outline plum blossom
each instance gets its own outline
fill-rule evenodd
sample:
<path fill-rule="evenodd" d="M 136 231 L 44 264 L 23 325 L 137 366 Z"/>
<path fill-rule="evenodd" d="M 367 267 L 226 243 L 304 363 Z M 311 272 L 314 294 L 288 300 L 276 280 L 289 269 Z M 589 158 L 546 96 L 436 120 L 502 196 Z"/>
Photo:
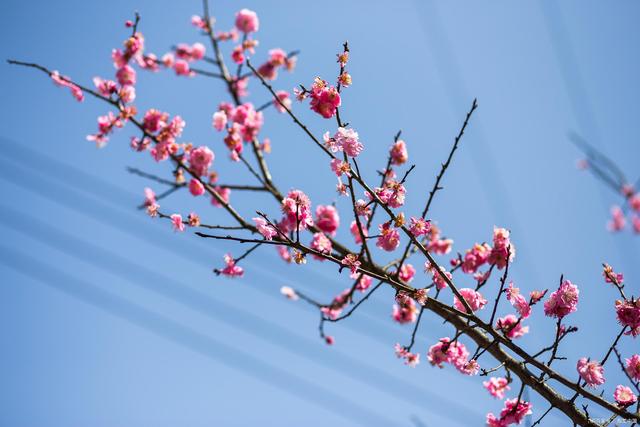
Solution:
<path fill-rule="evenodd" d="M 406 143 L 402 140 L 397 140 L 391 147 L 390 152 L 391 164 L 396 165 L 401 165 L 405 163 L 408 159 L 408 153 L 406 147 Z"/>
<path fill-rule="evenodd" d="M 625 366 L 625 370 L 632 379 L 636 381 L 640 381 L 640 354 L 635 354 L 630 358 L 628 358 L 624 361 L 626 362 Z"/>
<path fill-rule="evenodd" d="M 487 304 L 487 300 L 478 292 L 473 289 L 469 288 L 461 288 L 459 292 L 470 307 L 474 312 L 483 308 Z M 462 302 L 458 298 L 454 296 L 454 307 L 458 310 L 463 312 L 467 312 Z"/>
<path fill-rule="evenodd" d="M 579 290 L 577 286 L 573 284 L 568 280 L 564 280 L 558 289 L 551 294 L 549 298 L 544 304 L 544 314 L 550 317 L 562 318 L 576 311 L 578 302 Z"/>
<path fill-rule="evenodd" d="M 327 85 L 327 82 L 317 77 L 314 82 L 310 94 L 311 99 L 310 106 L 312 110 L 327 119 L 334 116 L 338 107 L 341 105 L 341 100 L 340 95 L 335 87 Z"/>
<path fill-rule="evenodd" d="M 323 233 L 319 232 L 320 233 L 314 233 L 313 238 L 311 244 L 311 248 L 323 254 L 330 254 L 332 250 L 332 243 L 330 239 Z M 313 257 L 318 260 L 324 261 L 324 258 L 320 256 L 314 254 Z"/>
<path fill-rule="evenodd" d="M 356 281 L 355 289 L 361 292 L 364 292 L 369 289 L 371 285 L 373 280 L 370 276 L 364 275 L 363 274 L 357 282 Z"/>
<path fill-rule="evenodd" d="M 402 282 L 406 283 L 410 283 L 413 279 L 415 275 L 416 271 L 413 265 L 406 263 L 408 264 L 403 264 L 398 273 L 398 277 Z"/>
<path fill-rule="evenodd" d="M 444 337 L 439 340 L 439 342 L 430 347 L 427 354 L 427 358 L 432 366 L 436 366 L 443 369 L 443 363 L 449 363 L 451 364 L 462 373 L 469 375 L 475 374 L 477 371 L 475 362 L 470 364 L 468 359 L 469 353 L 465 346 L 458 341 L 451 342 L 450 337 Z M 468 369 L 470 365 L 472 369 Z"/>
<path fill-rule="evenodd" d="M 617 319 L 620 324 L 631 329 L 625 334 L 635 337 L 640 335 L 640 299 L 632 299 L 630 300 L 617 300 L 615 303 L 615 307 Z"/>
<path fill-rule="evenodd" d="M 61 87 L 65 87 L 69 88 L 72 95 L 77 101 L 82 102 L 84 99 L 84 94 L 82 90 L 78 86 L 71 82 L 69 78 L 65 76 L 60 76 L 59 71 L 51 71 L 51 78 L 56 85 Z"/>
<path fill-rule="evenodd" d="M 170 217 L 174 230 L 175 231 L 179 231 L 181 232 L 185 230 L 185 227 L 182 218 L 183 217 L 179 214 L 172 214 Z"/>
<path fill-rule="evenodd" d="M 189 183 L 189 189 L 190 193 L 194 196 L 199 196 L 205 193 L 205 188 L 203 184 L 198 180 L 194 178 L 192 178 Z"/>
<path fill-rule="evenodd" d="M 513 282 L 510 282 L 506 291 L 507 300 L 509 301 L 518 312 L 520 316 L 524 319 L 528 318 L 531 313 L 531 307 L 529 303 L 526 299 L 520 292 L 519 288 L 514 287 Z"/>
<path fill-rule="evenodd" d="M 586 383 L 590 387 L 596 387 L 603 384 L 605 382 L 604 373 L 604 369 L 598 361 L 591 361 L 585 357 L 582 358 L 577 361 L 577 370 L 580 376 Z"/>
<path fill-rule="evenodd" d="M 450 280 L 452 279 L 452 274 L 445 269 L 444 267 L 440 266 L 436 266 L 432 265 L 428 260 L 425 264 L 425 271 L 431 272 L 433 282 L 438 290 L 441 290 L 448 287 L 448 283 L 436 269 L 439 268 L 442 273 Z"/>
<path fill-rule="evenodd" d="M 355 157 L 359 155 L 364 148 L 363 144 L 359 141 L 357 132 L 350 128 L 339 127 L 336 133 L 333 138 L 337 146 L 340 151 L 344 151 L 347 155 L 351 157 Z"/>
<path fill-rule="evenodd" d="M 275 108 L 278 112 L 282 113 L 286 112 L 287 109 L 290 110 L 292 105 L 292 101 L 291 101 L 289 93 L 283 90 L 275 92 L 278 100 L 274 100 L 273 104 Z"/>
<path fill-rule="evenodd" d="M 213 190 L 221 198 L 224 203 L 229 203 L 231 191 L 228 187 L 222 187 L 216 186 Z M 214 195 L 211 199 L 211 204 L 216 207 L 221 207 L 223 206 Z"/>
<path fill-rule="evenodd" d="M 391 222 L 387 222 L 379 226 L 380 234 L 376 241 L 376 246 L 386 251 L 394 251 L 399 246 L 400 242 L 400 237 L 399 233 L 396 228 L 393 227 Z"/>
<path fill-rule="evenodd" d="M 187 220 L 187 222 L 190 227 L 199 227 L 201 223 L 199 215 L 194 212 L 192 212 L 188 215 Z"/>
<path fill-rule="evenodd" d="M 353 220 L 350 226 L 350 231 L 352 235 L 354 238 L 356 244 L 362 244 L 362 237 L 360 236 L 364 235 L 364 237 L 368 237 L 368 230 L 365 228 L 363 228 L 367 225 L 362 225 L 362 232 L 361 234 L 360 229 L 358 226 L 357 221 Z"/>
<path fill-rule="evenodd" d="M 487 262 L 492 251 L 492 249 L 489 245 L 485 243 L 481 244 L 476 244 L 472 248 L 467 250 L 463 258 L 461 268 L 463 272 L 468 274 L 472 273 L 476 273 L 478 269 Z"/>
<path fill-rule="evenodd" d="M 242 277 L 244 273 L 243 268 L 236 265 L 236 261 L 229 253 L 224 256 L 225 267 L 219 272 L 226 276 L 234 278 L 235 277 Z"/>
<path fill-rule="evenodd" d="M 332 205 L 317 205 L 315 213 L 315 223 L 318 228 L 324 232 L 333 236 L 335 235 L 340 223 L 339 215 L 337 209 Z"/>
<path fill-rule="evenodd" d="M 613 283 L 617 285 L 622 285 L 624 281 L 624 276 L 622 273 L 618 273 L 614 272 L 612 267 L 608 264 L 605 263 L 603 266 L 603 277 L 606 283 Z"/>
<path fill-rule="evenodd" d="M 489 392 L 492 396 L 499 399 L 503 399 L 506 391 L 510 390 L 509 382 L 506 378 L 500 377 L 491 377 L 488 381 L 484 381 L 483 385 Z"/>
<path fill-rule="evenodd" d="M 236 15 L 235 25 L 238 30 L 248 34 L 248 33 L 257 32 L 259 28 L 259 20 L 257 15 L 254 11 L 244 8 L 237 12 Z"/>
<path fill-rule="evenodd" d="M 428 234 L 431 228 L 431 223 L 423 218 L 411 217 L 409 230 L 413 236 L 417 237 Z"/>
<path fill-rule="evenodd" d="M 501 411 L 499 419 L 492 413 L 487 414 L 487 426 L 492 427 L 506 427 L 512 424 L 520 424 L 526 416 L 532 414 L 532 403 L 524 401 L 518 398 L 505 400 L 504 408 Z"/>
<path fill-rule="evenodd" d="M 225 127 L 228 119 L 226 114 L 225 111 L 218 111 L 213 114 L 212 124 L 214 128 L 218 131 L 222 131 Z"/>
<path fill-rule="evenodd" d="M 510 231 L 504 228 L 494 227 L 493 243 L 493 247 L 489 256 L 488 263 L 495 264 L 498 269 L 503 269 L 506 265 L 507 262 L 512 262 L 515 257 L 515 248 L 510 239 Z"/>
<path fill-rule="evenodd" d="M 271 240 L 277 234 L 277 230 L 271 225 L 262 217 L 254 217 L 253 220 L 259 233 L 267 240 Z"/>
<path fill-rule="evenodd" d="M 397 342 L 394 347 L 395 353 L 398 358 L 404 359 L 404 363 L 410 367 L 414 367 L 418 365 L 420 361 L 420 353 L 411 353 L 406 347 L 402 346 Z"/>
<path fill-rule="evenodd" d="M 358 259 L 358 255 L 350 253 L 349 253 L 341 260 L 341 264 L 345 266 L 350 268 L 351 273 L 354 274 L 356 273 L 361 264 L 361 263 Z"/>
<path fill-rule="evenodd" d="M 521 337 L 530 331 L 528 326 L 522 326 L 522 321 L 512 314 L 509 314 L 505 316 L 498 319 L 496 325 L 496 329 L 502 331 L 507 338 L 513 339 Z"/>
<path fill-rule="evenodd" d="M 614 398 L 616 402 L 619 406 L 626 407 L 632 405 L 637 402 L 637 397 L 628 386 L 618 385 L 614 392 Z"/>
<path fill-rule="evenodd" d="M 351 289 L 347 288 L 335 297 L 332 302 L 329 306 L 325 306 L 321 308 L 321 312 L 327 317 L 334 320 L 338 318 L 351 299 Z"/>
<path fill-rule="evenodd" d="M 396 304 L 393 305 L 392 318 L 397 322 L 401 324 L 412 323 L 416 321 L 418 311 L 415 304 L 414 300 L 410 298 L 403 292 L 399 292 L 396 298 Z"/>
<path fill-rule="evenodd" d="M 622 230 L 626 225 L 626 219 L 623 211 L 620 207 L 616 205 L 611 208 L 611 220 L 607 223 L 607 228 L 609 231 L 616 232 Z"/>
<path fill-rule="evenodd" d="M 298 229 L 303 230 L 310 226 L 312 226 L 314 223 L 311 213 L 311 201 L 305 193 L 299 190 L 291 190 L 282 201 L 281 208 L 284 215 L 282 227 L 286 230 L 290 230 L 292 231 Z"/>
<path fill-rule="evenodd" d="M 299 299 L 299 297 L 295 290 L 290 287 L 286 286 L 282 286 L 280 290 L 280 293 L 286 297 L 288 299 L 295 301 Z"/>
<path fill-rule="evenodd" d="M 215 157 L 214 153 L 206 146 L 201 146 L 191 150 L 189 154 L 189 162 L 190 168 L 196 175 L 201 176 L 206 175 L 210 166 L 213 161 Z"/>

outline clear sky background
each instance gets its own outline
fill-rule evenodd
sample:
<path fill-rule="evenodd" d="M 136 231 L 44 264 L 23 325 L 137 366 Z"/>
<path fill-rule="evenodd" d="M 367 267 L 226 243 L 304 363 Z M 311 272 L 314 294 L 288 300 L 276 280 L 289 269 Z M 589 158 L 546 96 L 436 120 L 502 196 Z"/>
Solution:
<path fill-rule="evenodd" d="M 14 426 L 310 426 L 482 426 L 487 411 L 500 411 L 501 404 L 489 397 L 478 378 L 463 377 L 449 367 L 441 370 L 426 364 L 425 350 L 440 337 L 453 333 L 432 316 L 425 317 L 416 343 L 424 363 L 412 370 L 393 355 L 393 344 L 409 342 L 410 327 L 394 325 L 390 317 L 393 294 L 387 289 L 376 294 L 359 315 L 327 328 L 337 341 L 329 348 L 317 337 L 317 312 L 301 303 L 289 303 L 277 292 L 282 285 L 294 286 L 326 301 L 350 283 L 330 266 L 311 262 L 305 267 L 284 265 L 268 247 L 245 262 L 246 278 L 230 281 L 212 275 L 227 250 L 239 253 L 241 248 L 173 233 L 166 222 L 153 221 L 135 209 L 148 183 L 125 172 L 126 165 L 166 174 L 169 168 L 127 148 L 132 128 L 117 132 L 105 149 L 97 150 L 84 136 L 95 131 L 95 118 L 108 107 L 89 98 L 80 104 L 38 72 L 1 65 L 3 101 L 0 105 L 0 251 L 1 425 Z M 640 3 L 629 1 L 610 2 L 342 1 L 214 1 L 212 5 L 221 28 L 231 28 L 234 12 L 244 6 L 257 11 L 261 21 L 259 62 L 271 47 L 302 50 L 295 74 L 282 74 L 275 87 L 289 90 L 299 83 L 309 84 L 316 75 L 332 80 L 336 73 L 335 55 L 348 38 L 352 52 L 349 68 L 355 83 L 344 92 L 342 115 L 359 133 L 366 146 L 361 164 L 373 179 L 396 132 L 401 128 L 416 169 L 409 178 L 407 213 L 417 213 L 474 96 L 480 104 L 431 213 L 459 251 L 491 238 L 493 225 L 509 227 L 518 250 L 512 278 L 524 290 L 556 287 L 561 272 L 581 287 L 580 310 L 568 320 L 582 331 L 566 340 L 561 352 L 570 359 L 557 366 L 574 378 L 576 359 L 583 356 L 601 358 L 617 330 L 613 309 L 614 291 L 601 282 L 601 263 L 606 261 L 625 274 L 631 294 L 638 295 L 640 239 L 628 232 L 611 236 L 605 229 L 610 204 L 621 200 L 589 175 L 575 170 L 579 152 L 569 141 L 568 132 L 575 131 L 617 161 L 632 180 L 638 178 L 640 97 L 638 52 Z M 2 2 L 2 57 L 39 62 L 89 85 L 93 76 L 112 77 L 110 53 L 128 34 L 121 24 L 138 9 L 148 51 L 162 54 L 177 42 L 205 41 L 190 24 L 190 15 L 200 13 L 200 1 L 25 2 L 10 0 Z M 211 114 L 227 95 L 218 80 L 139 72 L 138 109 L 155 107 L 186 118 L 185 141 L 209 144 L 218 154 L 215 165 L 224 180 L 251 183 L 251 177 L 228 160 L 219 134 L 210 129 Z M 332 203 L 334 182 L 326 162 L 288 118 L 268 110 L 262 134 L 271 138 L 274 150 L 269 159 L 276 183 L 283 189 L 302 187 L 315 203 Z M 208 223 L 225 217 L 205 201 L 178 195 L 162 203 L 166 210 L 198 211 Z M 537 309 L 522 345 L 535 350 L 551 342 L 553 323 Z M 275 215 L 277 208 L 269 198 L 232 194 L 232 201 L 245 214 L 259 208 Z M 298 104 L 294 106 L 317 135 L 335 127 Z M 607 370 L 606 397 L 621 377 L 612 363 Z M 249 88 L 256 105 L 270 99 L 254 81 Z M 627 355 L 640 347 L 637 340 L 625 339 L 621 347 Z M 549 415 L 546 425 L 567 425 L 559 415 Z M 348 239 L 346 207 L 339 236 Z M 534 409 L 539 415 L 547 406 L 533 396 Z"/>

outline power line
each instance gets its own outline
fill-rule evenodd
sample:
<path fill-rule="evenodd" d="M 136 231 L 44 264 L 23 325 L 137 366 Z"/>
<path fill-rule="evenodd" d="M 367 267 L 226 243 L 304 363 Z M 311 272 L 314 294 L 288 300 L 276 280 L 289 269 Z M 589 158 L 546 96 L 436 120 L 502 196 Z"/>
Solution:
<path fill-rule="evenodd" d="M 388 426 L 397 425 L 393 421 L 373 412 L 359 404 L 287 371 L 271 365 L 252 355 L 190 328 L 182 324 L 132 303 L 125 299 L 103 290 L 69 275 L 34 258 L 0 244 L 0 264 L 102 310 L 124 319 L 155 334 L 192 350 L 229 367 L 250 375 L 267 384 L 278 388 L 294 396 L 319 406 L 339 416 L 347 418 L 363 426 Z M 30 265 L 29 269 L 20 269 L 19 265 Z"/>
<path fill-rule="evenodd" d="M 26 213 L 16 211 L 0 202 L 0 226 L 4 226 L 37 240 L 53 248 L 118 276 L 134 285 L 161 295 L 188 307 L 200 313 L 272 343 L 294 354 L 330 368 L 393 397 L 408 400 L 417 405 L 422 405 L 426 399 L 438 405 L 453 405 L 441 396 L 428 390 L 397 378 L 382 371 L 363 364 L 361 360 L 334 351 L 318 352 L 319 341 L 312 342 L 282 327 L 249 311 L 226 304 L 206 294 L 193 289 L 167 276 L 130 261 L 126 258 L 60 231 Z M 466 418 L 479 415 L 459 407 Z M 414 395 L 408 399 L 407 395 Z"/>

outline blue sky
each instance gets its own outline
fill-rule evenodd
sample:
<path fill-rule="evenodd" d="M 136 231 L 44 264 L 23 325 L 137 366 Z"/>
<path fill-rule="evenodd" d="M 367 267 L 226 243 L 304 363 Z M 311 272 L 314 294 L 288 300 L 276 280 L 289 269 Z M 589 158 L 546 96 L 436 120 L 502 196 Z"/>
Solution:
<path fill-rule="evenodd" d="M 383 289 L 357 316 L 328 327 L 337 344 L 330 349 L 317 338 L 317 313 L 301 304 L 288 303 L 277 292 L 282 285 L 296 286 L 325 301 L 348 285 L 333 267 L 312 263 L 304 267 L 282 265 L 268 247 L 247 261 L 245 279 L 230 281 L 211 274 L 225 252 L 243 249 L 173 233 L 167 223 L 152 221 L 135 209 L 147 182 L 124 171 L 127 165 L 166 174 L 169 169 L 129 150 L 130 128 L 116 133 L 106 148 L 98 151 L 84 136 L 95 131 L 95 117 L 108 109 L 90 98 L 80 104 L 35 71 L 3 65 L 0 145 L 0 233 L 0 336 L 5 344 L 0 369 L 4 385 L 0 393 L 0 424 L 15 426 L 150 426 L 273 425 L 340 426 L 481 425 L 486 412 L 501 409 L 480 386 L 481 381 L 423 364 L 412 370 L 394 358 L 392 344 L 408 342 L 410 329 L 391 323 L 392 292 Z M 570 359 L 557 367 L 573 376 L 577 357 L 601 357 L 617 329 L 611 308 L 616 294 L 601 283 L 601 263 L 606 261 L 625 274 L 631 294 L 638 295 L 640 239 L 628 233 L 610 235 L 605 229 L 609 206 L 619 198 L 574 165 L 579 153 L 566 136 L 573 130 L 616 160 L 632 179 L 637 178 L 640 62 L 636 59 L 640 5 L 634 2 L 530 2 L 355 1 L 351 2 L 227 1 L 212 3 L 221 28 L 230 28 L 234 12 L 244 6 L 257 11 L 261 21 L 259 61 L 270 47 L 301 50 L 297 71 L 278 80 L 277 89 L 290 89 L 319 75 L 330 80 L 335 74 L 335 56 L 345 38 L 350 42 L 353 85 L 344 92 L 342 115 L 359 133 L 366 147 L 360 163 L 372 179 L 395 133 L 401 128 L 416 167 L 408 182 L 407 212 L 418 211 L 474 96 L 480 104 L 431 213 L 459 250 L 489 239 L 494 225 L 509 227 L 518 250 L 512 278 L 524 290 L 555 287 L 561 273 L 581 287 L 580 310 L 570 319 L 582 332 L 568 339 L 561 352 Z M 111 76 L 110 50 L 127 36 L 122 24 L 138 9 L 148 50 L 161 54 L 176 42 L 204 41 L 189 24 L 190 16 L 200 12 L 200 2 L 111 1 L 107 4 L 80 1 L 27 3 L 10 0 L 2 3 L 3 57 L 40 62 L 88 85 L 94 75 Z M 209 144 L 218 154 L 215 164 L 221 175 L 249 183 L 251 178 L 228 160 L 219 136 L 210 127 L 210 116 L 226 95 L 220 82 L 206 78 L 177 79 L 169 73 L 139 75 L 137 106 L 142 110 L 155 107 L 186 118 L 185 140 Z M 333 177 L 315 147 L 283 116 L 268 110 L 262 135 L 271 137 L 274 152 L 268 158 L 277 184 L 283 189 L 302 187 L 316 204 L 333 202 Z M 223 219 L 221 212 L 179 194 L 163 203 L 167 209 L 196 210 L 210 223 Z M 550 342 L 553 323 L 537 313 L 530 322 L 532 332 L 522 343 L 534 350 Z M 432 316 L 425 317 L 416 346 L 423 353 L 439 337 L 452 334 Z M 277 207 L 267 198 L 232 194 L 234 204 L 245 214 L 259 208 L 275 214 Z M 335 127 L 299 105 L 295 107 L 317 135 Z M 249 88 L 256 105 L 269 99 L 254 81 Z M 620 375 L 611 366 L 607 372 L 607 396 Z M 627 338 L 621 347 L 627 354 L 639 346 Z M 546 425 L 565 425 L 559 416 L 549 416 Z M 534 410 L 541 412 L 547 408 L 534 396 Z M 343 223 L 339 236 L 349 236 Z"/>

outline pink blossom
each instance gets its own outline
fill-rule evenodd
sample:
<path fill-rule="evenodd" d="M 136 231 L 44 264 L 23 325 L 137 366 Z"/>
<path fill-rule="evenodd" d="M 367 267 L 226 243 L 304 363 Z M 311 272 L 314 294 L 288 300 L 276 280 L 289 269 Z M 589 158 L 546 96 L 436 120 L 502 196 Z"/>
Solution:
<path fill-rule="evenodd" d="M 635 354 L 630 358 L 625 359 L 626 363 L 625 369 L 627 373 L 632 379 L 636 381 L 640 381 L 640 354 Z"/>
<path fill-rule="evenodd" d="M 447 271 L 444 267 L 440 266 L 433 266 L 427 261 L 425 264 L 425 271 L 431 272 L 433 282 L 438 290 L 444 289 L 444 288 L 448 287 L 448 283 L 436 269 L 439 268 L 442 273 L 450 280 L 452 279 L 451 273 Z"/>
<path fill-rule="evenodd" d="M 413 279 L 415 275 L 416 271 L 413 265 L 406 263 L 408 264 L 403 264 L 398 274 L 398 278 L 403 282 L 406 283 L 410 283 Z"/>
<path fill-rule="evenodd" d="M 187 219 L 188 225 L 191 227 L 199 227 L 200 225 L 200 217 L 196 213 L 192 212 L 188 215 Z"/>
<path fill-rule="evenodd" d="M 487 416 L 487 425 L 491 427 L 506 427 L 512 424 L 520 424 L 526 416 L 531 414 L 532 404 L 517 398 L 505 400 L 504 408 L 501 411 L 500 418 L 495 418 L 497 417 L 490 412 Z"/>
<path fill-rule="evenodd" d="M 290 287 L 286 286 L 282 286 L 280 290 L 280 293 L 290 300 L 295 301 L 299 299 L 299 297 L 295 290 Z"/>
<path fill-rule="evenodd" d="M 126 85 L 135 85 L 136 81 L 136 72 L 130 65 L 125 65 L 116 71 L 116 77 L 119 84 L 123 86 Z"/>
<path fill-rule="evenodd" d="M 225 203 L 229 203 L 230 196 L 231 190 L 227 187 L 223 187 L 215 186 L 214 190 L 220 197 L 224 202 Z M 222 207 L 223 206 L 213 195 L 211 199 L 211 204 L 214 206 L 218 207 Z"/>
<path fill-rule="evenodd" d="M 327 317 L 334 320 L 338 318 L 342 312 L 349 302 L 351 298 L 351 291 L 348 287 L 335 297 L 332 302 L 329 306 L 325 306 L 321 308 L 321 312 Z"/>
<path fill-rule="evenodd" d="M 151 217 L 157 217 L 158 215 L 158 211 L 160 207 L 157 203 L 154 203 L 147 206 L 147 214 Z"/>
<path fill-rule="evenodd" d="M 197 42 L 191 46 L 191 58 L 194 60 L 198 60 L 202 59 L 205 55 L 206 51 L 206 47 L 201 43 Z"/>
<path fill-rule="evenodd" d="M 639 234 L 640 234 L 640 215 L 633 214 L 631 218 L 632 225 L 634 233 Z"/>
<path fill-rule="evenodd" d="M 134 101 L 136 96 L 136 94 L 135 87 L 129 85 L 129 86 L 122 86 L 118 92 L 118 95 L 121 101 L 125 103 L 130 103 Z"/>
<path fill-rule="evenodd" d="M 311 99 L 310 105 L 311 109 L 327 119 L 333 117 L 341 103 L 340 95 L 334 86 L 327 86 L 327 82 L 320 79 L 316 78 L 310 93 Z"/>
<path fill-rule="evenodd" d="M 236 13 L 235 25 L 238 30 L 248 34 L 248 33 L 257 32 L 259 28 L 259 20 L 256 12 L 250 10 L 245 8 Z"/>
<path fill-rule="evenodd" d="M 314 233 L 313 238 L 311 244 L 311 248 L 321 253 L 326 254 L 331 254 L 332 248 L 332 243 L 330 239 L 323 233 L 319 232 L 320 233 Z M 320 256 L 314 254 L 313 256 L 315 259 L 324 261 L 324 258 Z"/>
<path fill-rule="evenodd" d="M 99 77 L 94 77 L 93 82 L 96 88 L 100 94 L 106 97 L 110 97 L 112 94 L 116 93 L 118 89 L 115 81 L 109 80 L 105 80 Z"/>
<path fill-rule="evenodd" d="M 315 212 L 316 216 L 315 221 L 316 226 L 321 230 L 333 236 L 335 235 L 340 223 L 340 220 L 337 209 L 331 205 L 318 205 Z"/>
<path fill-rule="evenodd" d="M 428 299 L 428 295 L 429 289 L 425 288 L 420 288 L 422 289 L 417 289 L 414 294 L 414 297 L 417 303 L 423 306 L 425 305 Z"/>
<path fill-rule="evenodd" d="M 604 373 L 604 369 L 598 361 L 590 361 L 585 357 L 582 358 L 577 361 L 577 370 L 581 378 L 585 381 L 588 386 L 593 387 L 597 387 L 605 382 Z"/>
<path fill-rule="evenodd" d="M 396 250 L 400 243 L 400 237 L 399 233 L 396 228 L 393 227 L 391 222 L 386 222 L 386 223 L 379 225 L 380 234 L 376 241 L 376 246 L 386 251 L 390 252 Z"/>
<path fill-rule="evenodd" d="M 305 193 L 299 190 L 291 190 L 288 194 L 282 201 L 281 208 L 284 215 L 284 228 L 293 231 L 297 229 L 304 230 L 309 226 L 313 226 L 314 222 L 311 213 L 311 201 Z"/>
<path fill-rule="evenodd" d="M 579 291 L 577 286 L 573 284 L 568 280 L 563 281 L 558 290 L 554 291 L 549 298 L 544 304 L 544 311 L 546 316 L 561 318 L 576 311 L 578 302 Z"/>
<path fill-rule="evenodd" d="M 631 329 L 625 334 L 635 337 L 640 335 L 640 299 L 630 300 L 617 300 L 615 303 L 615 308 L 618 322 L 622 325 Z"/>
<path fill-rule="evenodd" d="M 356 244 L 362 244 L 361 232 L 356 221 L 355 220 L 351 223 L 350 227 L 350 231 L 352 235 L 354 238 Z M 366 224 L 363 225 L 362 233 L 366 238 L 368 235 L 368 229 L 364 228 Z"/>
<path fill-rule="evenodd" d="M 514 307 L 522 318 L 525 319 L 529 317 L 531 313 L 531 307 L 529 303 L 526 299 L 520 292 L 519 288 L 514 287 L 512 282 L 510 282 L 506 291 L 507 299 Z"/>
<path fill-rule="evenodd" d="M 461 288 L 459 292 L 470 307 L 474 312 L 483 308 L 487 304 L 487 300 L 478 292 L 470 288 Z M 458 298 L 454 296 L 454 307 L 458 310 L 463 312 L 467 312 L 462 302 Z"/>
<path fill-rule="evenodd" d="M 403 346 L 402 347 L 399 343 L 395 343 L 394 350 L 397 357 L 405 360 L 405 364 L 411 367 L 414 367 L 418 365 L 420 360 L 420 356 L 419 353 L 412 353 Z"/>
<path fill-rule="evenodd" d="M 622 285 L 624 281 L 624 277 L 622 273 L 615 273 L 610 265 L 606 264 L 604 264 L 603 269 L 603 276 L 606 284 L 607 283 L 614 283 L 618 285 Z"/>
<path fill-rule="evenodd" d="M 431 365 L 443 368 L 443 363 L 450 363 L 457 369 L 464 374 L 471 375 L 477 373 L 477 364 L 468 361 L 469 353 L 465 346 L 458 341 L 451 342 L 449 337 L 441 338 L 438 343 L 430 347 L 427 354 L 428 359 Z"/>
<path fill-rule="evenodd" d="M 423 218 L 411 217 L 410 221 L 410 225 L 409 229 L 413 236 L 417 237 L 428 234 L 431 229 L 431 223 Z"/>
<path fill-rule="evenodd" d="M 155 109 L 149 109 L 145 114 L 143 118 L 143 127 L 146 131 L 150 133 L 154 133 L 167 126 L 168 119 L 169 117 L 167 113 L 161 112 Z"/>
<path fill-rule="evenodd" d="M 404 140 L 398 140 L 391 146 L 390 155 L 391 160 L 391 164 L 396 165 L 401 165 L 405 163 L 408 159 L 408 154 Z"/>
<path fill-rule="evenodd" d="M 196 27 L 202 29 L 206 29 L 207 27 L 207 22 L 201 17 L 197 15 L 193 15 L 191 18 L 191 24 Z"/>
<path fill-rule="evenodd" d="M 277 250 L 279 255 L 285 262 L 290 263 L 292 259 L 291 255 L 288 248 L 285 246 L 276 246 L 276 250 Z"/>
<path fill-rule="evenodd" d="M 178 59 L 174 62 L 173 66 L 174 72 L 175 70 L 176 75 L 183 76 L 192 76 L 196 74 L 190 69 L 189 63 L 186 60 L 182 59 Z"/>
<path fill-rule="evenodd" d="M 335 341 L 334 337 L 330 335 L 326 335 L 324 338 L 327 345 L 332 345 L 336 342 Z"/>
<path fill-rule="evenodd" d="M 235 277 L 242 277 L 244 272 L 243 268 L 237 266 L 234 258 L 229 253 L 224 256 L 225 267 L 219 272 L 226 276 L 234 278 Z"/>
<path fill-rule="evenodd" d="M 498 319 L 496 325 L 496 329 L 502 331 L 506 337 L 512 339 L 519 338 L 529 332 L 529 326 L 522 326 L 522 321 L 512 314 L 507 315 Z"/>
<path fill-rule="evenodd" d="M 445 255 L 452 251 L 453 239 L 432 239 L 427 246 L 427 250 L 436 254 L 441 255 Z"/>
<path fill-rule="evenodd" d="M 393 304 L 392 318 L 397 322 L 401 324 L 412 323 L 416 321 L 418 311 L 413 300 L 409 298 L 400 298 L 396 297 L 397 304 Z"/>
<path fill-rule="evenodd" d="M 614 392 L 614 398 L 616 402 L 619 406 L 626 407 L 632 405 L 637 402 L 637 397 L 628 386 L 618 385 Z"/>
<path fill-rule="evenodd" d="M 340 177 L 344 174 L 348 176 L 350 176 L 350 166 L 348 162 L 343 161 L 336 158 L 335 158 L 330 161 L 331 170 L 336 174 L 336 176 Z"/>
<path fill-rule="evenodd" d="M 337 145 L 340 151 L 344 151 L 347 155 L 351 157 L 357 157 L 364 148 L 363 144 L 359 141 L 357 132 L 350 128 L 339 127 L 336 133 L 333 138 L 336 142 Z"/>
<path fill-rule="evenodd" d="M 218 111 L 213 114 L 213 127 L 218 131 L 222 131 L 225 127 L 227 123 L 227 116 L 225 112 L 223 111 Z"/>
<path fill-rule="evenodd" d="M 273 105 L 278 112 L 283 113 L 287 110 L 291 110 L 292 102 L 288 92 L 280 90 L 276 92 L 277 100 L 274 99 Z"/>
<path fill-rule="evenodd" d="M 498 377 L 491 377 L 488 381 L 484 381 L 483 385 L 489 392 L 492 396 L 499 399 L 503 399 L 506 391 L 510 390 L 509 382 L 506 378 Z"/>
<path fill-rule="evenodd" d="M 182 216 L 179 214 L 172 214 L 170 217 L 174 230 L 175 231 L 179 231 L 181 232 L 185 230 L 185 228 L 184 224 L 182 220 Z"/>
<path fill-rule="evenodd" d="M 145 197 L 143 205 L 148 206 L 155 204 L 156 202 L 156 195 L 154 191 L 150 188 L 146 187 L 144 190 L 144 195 Z"/>
<path fill-rule="evenodd" d="M 82 102 L 84 99 L 84 95 L 82 91 L 78 86 L 71 82 L 69 78 L 65 76 L 60 76 L 59 71 L 52 71 L 51 78 L 56 85 L 62 87 L 66 87 L 70 89 L 72 95 L 77 101 Z"/>
<path fill-rule="evenodd" d="M 257 228 L 259 233 L 267 240 L 271 240 L 277 234 L 277 230 L 271 225 L 262 217 L 254 217 L 253 220 Z"/>
<path fill-rule="evenodd" d="M 478 268 L 485 264 L 487 262 L 492 251 L 492 248 L 488 244 L 485 243 L 481 244 L 475 244 L 472 248 L 467 250 L 463 258 L 462 265 L 461 267 L 463 272 L 468 274 L 477 272 Z"/>
<path fill-rule="evenodd" d="M 355 287 L 357 291 L 364 292 L 371 287 L 371 285 L 373 280 L 370 276 L 364 275 L 362 275 L 362 276 L 357 282 Z"/>
<path fill-rule="evenodd" d="M 640 191 L 629 198 L 629 206 L 635 211 L 639 213 L 640 213 Z"/>
<path fill-rule="evenodd" d="M 193 178 L 192 178 L 189 183 L 189 189 L 190 193 L 194 196 L 199 196 L 205 193 L 205 189 L 204 185 L 198 180 Z"/>
<path fill-rule="evenodd" d="M 358 259 L 358 255 L 349 253 L 341 260 L 341 264 L 350 268 L 351 273 L 354 274 L 356 273 L 361 264 L 361 263 Z"/>
<path fill-rule="evenodd" d="M 209 168 L 215 157 L 213 152 L 206 146 L 201 146 L 191 150 L 189 154 L 189 163 L 191 171 L 197 175 L 202 176 L 207 174 Z"/>
<path fill-rule="evenodd" d="M 607 226 L 608 230 L 614 232 L 620 231 L 625 227 L 626 223 L 626 219 L 622 210 L 619 206 L 613 206 L 611 209 L 611 213 L 612 217 Z"/>
<path fill-rule="evenodd" d="M 510 239 L 510 232 L 504 228 L 494 227 L 493 243 L 493 247 L 489 256 L 488 263 L 495 264 L 498 269 L 503 269 L 506 265 L 507 262 L 512 262 L 515 257 L 515 248 Z"/>

